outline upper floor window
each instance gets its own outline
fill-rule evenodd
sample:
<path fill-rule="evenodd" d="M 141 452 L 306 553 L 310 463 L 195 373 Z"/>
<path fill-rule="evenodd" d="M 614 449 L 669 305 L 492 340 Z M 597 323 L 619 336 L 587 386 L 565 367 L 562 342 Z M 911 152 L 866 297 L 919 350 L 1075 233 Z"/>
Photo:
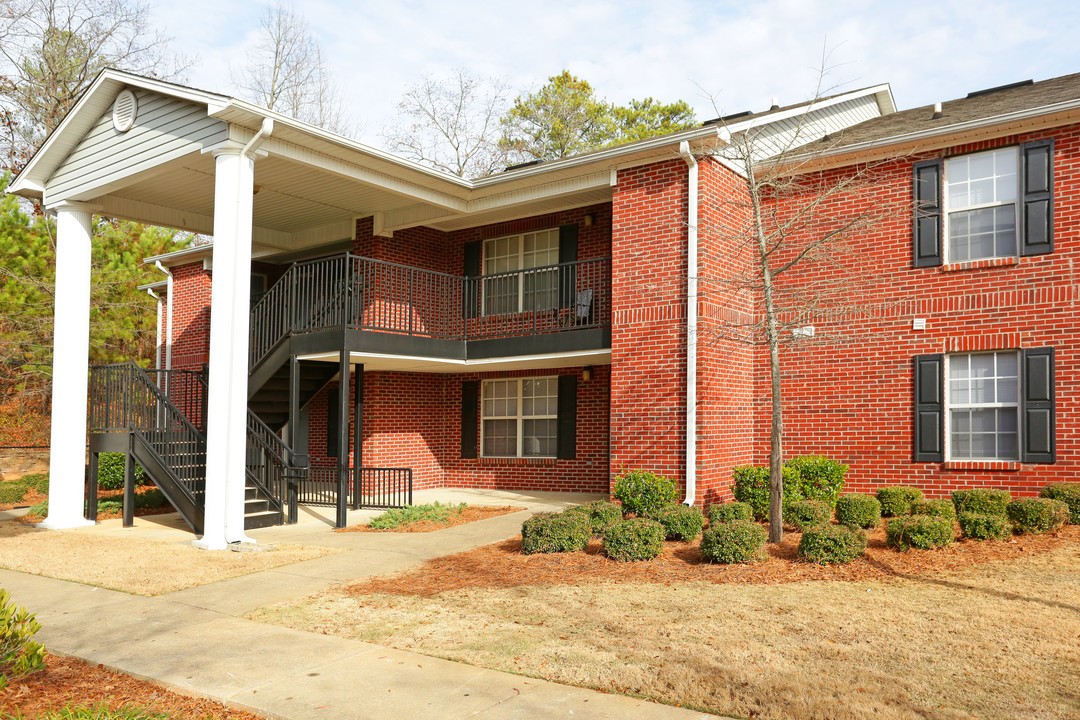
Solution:
<path fill-rule="evenodd" d="M 560 243 L 558 228 L 544 230 L 490 239 L 483 243 L 483 306 L 485 315 L 494 315 L 554 308 L 558 303 L 558 267 Z"/>
<path fill-rule="evenodd" d="M 948 237 L 947 262 L 954 263 L 1001 257 L 1015 257 L 1017 253 L 1018 152 L 1016 146 L 993 151 L 950 158 L 946 161 L 945 168 Z"/>

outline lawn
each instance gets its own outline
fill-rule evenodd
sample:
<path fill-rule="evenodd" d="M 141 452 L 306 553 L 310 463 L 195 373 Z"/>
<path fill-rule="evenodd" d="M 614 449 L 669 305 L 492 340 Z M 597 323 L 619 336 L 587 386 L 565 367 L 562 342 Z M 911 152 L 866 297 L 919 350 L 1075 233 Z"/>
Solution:
<path fill-rule="evenodd" d="M 1080 716 L 1076 671 L 1080 661 L 1080 528 L 1068 527 L 1052 537 L 1021 536 L 1008 542 L 961 542 L 946 550 L 897 553 L 872 537 L 869 555 L 843 568 L 820 568 L 777 557 L 745 569 L 695 564 L 693 546 L 675 543 L 661 560 L 633 564 L 629 574 L 611 568 L 629 567 L 585 552 L 544 558 L 522 556 L 506 543 L 437 560 L 416 571 L 330 591 L 297 603 L 261 609 L 252 618 L 364 640 L 559 682 L 636 695 L 738 717 L 783 718 L 1060 718 Z M 501 562 L 527 566 L 518 578 L 501 585 L 494 581 Z M 548 566 L 566 571 L 567 585 Z M 476 572 L 462 579 L 460 569 L 475 566 Z"/>

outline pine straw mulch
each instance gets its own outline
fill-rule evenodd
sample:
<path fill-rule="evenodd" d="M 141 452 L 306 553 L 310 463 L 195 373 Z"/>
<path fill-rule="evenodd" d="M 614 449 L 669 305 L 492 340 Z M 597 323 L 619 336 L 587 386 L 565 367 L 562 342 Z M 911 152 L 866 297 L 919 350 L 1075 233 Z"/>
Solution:
<path fill-rule="evenodd" d="M 704 561 L 697 542 L 666 542 L 663 555 L 651 561 L 623 563 L 609 559 L 600 551 L 600 541 L 594 538 L 584 552 L 523 555 L 520 551 L 522 541 L 518 538 L 427 561 L 419 569 L 371 578 L 349 586 L 344 590 L 353 596 L 378 593 L 423 596 L 470 588 L 505 588 L 535 585 L 581 585 L 599 582 L 672 583 L 693 582 L 771 584 L 818 580 L 859 581 L 928 575 L 991 562 L 1012 560 L 1070 545 L 1080 547 L 1080 526 L 1071 525 L 1046 535 L 1019 535 L 1004 541 L 977 541 L 959 538 L 952 546 L 936 550 L 900 552 L 886 546 L 884 527 L 869 531 L 867 553 L 849 564 L 823 566 L 801 561 L 795 555 L 802 533 L 786 532 L 782 544 L 767 547 L 769 557 L 763 562 L 733 565 L 718 565 Z"/>
<path fill-rule="evenodd" d="M 173 692 L 151 683 L 74 658 L 51 655 L 46 658 L 46 669 L 26 677 L 11 680 L 8 687 L 0 692 L 0 712 L 34 718 L 40 713 L 72 706 L 94 707 L 104 705 L 114 710 L 126 707 L 143 709 L 155 713 L 167 713 L 178 720 L 258 720 L 259 716 L 229 708 L 215 700 L 190 697 Z"/>
<path fill-rule="evenodd" d="M 140 517 L 173 513 L 178 512 L 167 502 L 164 506 L 148 508 L 135 508 L 133 516 Z M 98 491 L 98 500 L 116 499 L 122 502 L 123 498 L 123 489 L 113 490 L 103 490 Z M 97 512 L 97 521 L 120 519 L 124 516 L 122 510 L 106 510 Z M 32 499 L 26 500 L 18 506 L 37 504 L 48 499 L 48 495 L 42 495 L 31 489 L 26 497 Z M 30 524 L 36 524 L 44 521 L 45 517 L 32 513 L 28 513 L 20 518 L 23 523 Z M 142 494 L 156 489 L 155 485 L 142 485 L 135 488 L 135 494 Z M 0 509 L 5 509 L 4 505 L 0 505 Z"/>
<path fill-rule="evenodd" d="M 474 522 L 511 513 L 520 512 L 527 509 L 522 507 L 506 506 L 501 507 L 493 506 L 473 506 L 469 505 L 461 513 L 453 514 L 444 522 L 425 520 L 415 522 L 395 528 L 383 529 L 375 529 L 366 524 L 337 529 L 336 532 L 367 532 L 384 533 L 388 532 L 409 533 L 425 533 Z"/>

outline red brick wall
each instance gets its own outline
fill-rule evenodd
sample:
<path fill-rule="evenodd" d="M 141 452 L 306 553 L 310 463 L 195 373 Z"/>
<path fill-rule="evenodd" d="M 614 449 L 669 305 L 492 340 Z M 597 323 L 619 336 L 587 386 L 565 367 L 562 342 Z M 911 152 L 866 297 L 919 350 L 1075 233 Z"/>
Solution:
<path fill-rule="evenodd" d="M 211 293 L 211 273 L 203 269 L 201 261 L 172 268 L 173 276 L 173 293 L 175 300 L 173 311 L 173 332 L 172 367 L 178 369 L 198 369 L 209 360 L 210 301 Z M 167 320 L 167 308 L 163 315 L 163 325 Z M 170 303 L 174 302 L 174 298 L 169 298 Z M 167 337 L 163 332 L 163 339 Z"/>
<path fill-rule="evenodd" d="M 1077 177 L 1080 170 L 1080 126 L 951 148 L 945 154 L 957 154 L 1055 136 L 1055 253 L 967 269 L 952 267 L 913 268 L 911 218 L 911 161 L 899 161 L 881 170 L 870 186 L 827 203 L 821 211 L 836 217 L 869 205 L 899 208 L 858 234 L 858 254 L 839 260 L 847 273 L 863 279 L 851 288 L 850 312 L 831 319 L 815 318 L 816 337 L 788 346 L 784 352 L 785 441 L 787 454 L 822 453 L 850 464 L 848 490 L 868 491 L 887 483 L 914 484 L 933 496 L 944 496 L 957 487 L 990 486 L 1030 495 L 1050 480 L 1080 480 L 1080 357 L 1080 324 L 1075 320 L 1080 291 L 1074 269 L 1080 259 Z M 920 354 L 1045 347 L 1056 347 L 1057 464 L 996 464 L 983 469 L 912 461 L 912 358 Z M 755 365 L 755 460 L 765 463 L 768 427 L 767 362 L 760 352 Z M 825 267 L 813 267 L 790 281 L 821 279 Z M 926 330 L 912 330 L 912 318 L 926 318 Z"/>

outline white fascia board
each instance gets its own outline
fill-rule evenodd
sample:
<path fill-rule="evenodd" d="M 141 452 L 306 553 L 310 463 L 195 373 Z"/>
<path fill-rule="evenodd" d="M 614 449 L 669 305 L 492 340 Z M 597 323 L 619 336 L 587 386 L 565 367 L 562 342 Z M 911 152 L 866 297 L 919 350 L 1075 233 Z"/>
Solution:
<path fill-rule="evenodd" d="M 166 291 L 168 283 L 167 278 L 150 283 L 143 284 L 137 286 L 136 289 L 140 291 L 153 290 L 156 292 Z"/>
<path fill-rule="evenodd" d="M 148 264 L 152 265 L 159 261 L 166 267 L 174 267 L 178 265 L 191 263 L 208 258 L 212 256 L 213 247 L 213 243 L 207 243 L 163 254 L 148 257 L 143 260 L 144 264 Z"/>
<path fill-rule="evenodd" d="M 8 186 L 7 192 L 28 197 L 40 197 L 44 191 L 44 185 L 55 168 L 71 151 L 72 147 L 62 147 L 63 140 L 72 133 L 76 133 L 79 140 L 101 116 L 101 112 L 95 111 L 88 116 L 87 108 L 98 100 L 105 100 L 100 96 L 114 97 L 124 86 L 133 86 L 213 107 L 220 106 L 228 99 L 224 96 L 112 69 L 104 69 L 95 79 L 22 170 Z"/>

